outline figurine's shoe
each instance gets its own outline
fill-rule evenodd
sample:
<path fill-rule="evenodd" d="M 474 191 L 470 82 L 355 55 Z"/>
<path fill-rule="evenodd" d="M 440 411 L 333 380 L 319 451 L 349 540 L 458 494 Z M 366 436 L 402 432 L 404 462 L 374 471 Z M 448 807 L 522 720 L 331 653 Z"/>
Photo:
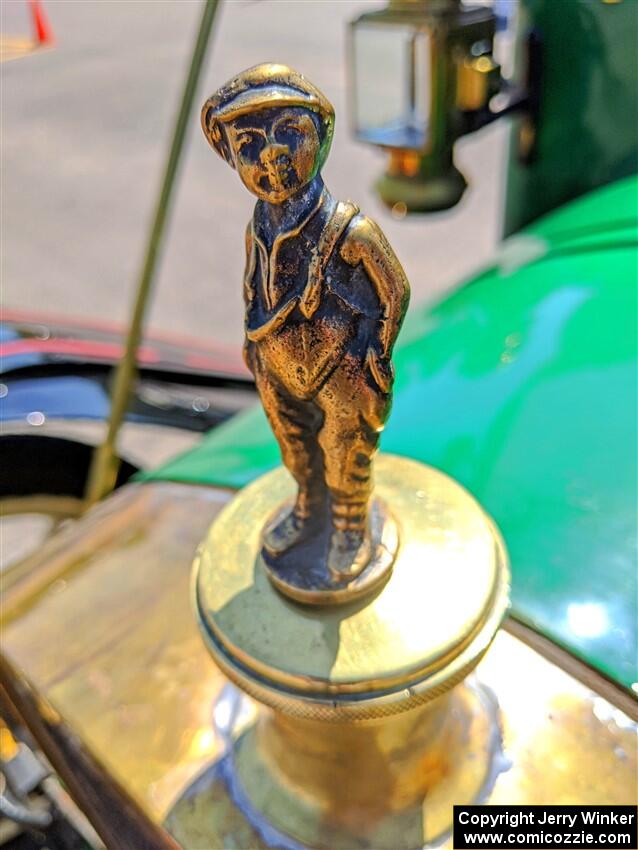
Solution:
<path fill-rule="evenodd" d="M 337 580 L 347 580 L 356 577 L 369 564 L 372 554 L 372 547 L 368 536 L 364 531 L 351 529 L 343 530 L 335 529 L 331 535 L 328 557 L 328 568 L 333 577 Z"/>
<path fill-rule="evenodd" d="M 276 517 L 263 533 L 262 543 L 267 552 L 273 556 L 280 555 L 299 542 L 307 535 L 308 531 L 309 520 L 298 515 L 293 509 L 282 518 Z"/>

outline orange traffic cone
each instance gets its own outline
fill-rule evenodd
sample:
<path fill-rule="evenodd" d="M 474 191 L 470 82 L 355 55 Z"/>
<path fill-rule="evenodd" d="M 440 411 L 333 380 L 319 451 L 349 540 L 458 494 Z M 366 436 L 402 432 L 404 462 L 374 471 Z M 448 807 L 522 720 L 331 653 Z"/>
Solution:
<path fill-rule="evenodd" d="M 36 43 L 40 46 L 44 46 L 52 44 L 54 40 L 53 32 L 50 25 L 42 3 L 38 0 L 28 0 L 31 12 Z"/>

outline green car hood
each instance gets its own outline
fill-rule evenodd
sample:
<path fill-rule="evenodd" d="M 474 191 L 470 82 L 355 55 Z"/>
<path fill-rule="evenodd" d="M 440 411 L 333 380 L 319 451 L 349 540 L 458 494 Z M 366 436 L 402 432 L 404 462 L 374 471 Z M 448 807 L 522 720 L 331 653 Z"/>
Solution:
<path fill-rule="evenodd" d="M 465 485 L 495 518 L 507 542 L 513 569 L 513 614 L 628 688 L 636 681 L 636 311 L 638 181 L 632 177 L 593 193 L 554 212 L 505 242 L 495 264 L 435 306 L 412 307 L 395 358 L 397 377 L 393 414 L 382 440 L 382 450 L 414 458 L 444 470 Z M 261 409 L 240 415 L 214 431 L 196 448 L 145 477 L 239 488 L 280 461 L 279 452 Z"/>

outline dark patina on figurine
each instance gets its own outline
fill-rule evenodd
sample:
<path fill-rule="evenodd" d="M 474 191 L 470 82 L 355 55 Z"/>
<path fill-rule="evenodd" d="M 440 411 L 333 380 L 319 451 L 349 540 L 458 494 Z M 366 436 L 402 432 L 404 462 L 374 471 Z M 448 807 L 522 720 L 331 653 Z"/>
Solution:
<path fill-rule="evenodd" d="M 262 556 L 270 577 L 281 590 L 305 602 L 333 601 L 341 592 L 351 598 L 375 585 L 389 573 L 398 543 L 397 527 L 387 508 L 373 497 L 372 460 L 390 410 L 393 379 L 391 353 L 408 304 L 409 286 L 400 264 L 377 224 L 360 213 L 356 204 L 334 200 L 319 174 L 328 154 L 334 128 L 334 110 L 323 94 L 298 73 L 283 65 L 263 64 L 239 74 L 209 98 L 202 109 L 202 127 L 211 146 L 237 171 L 243 183 L 258 199 L 246 233 L 246 263 L 244 291 L 246 309 L 244 353 L 286 465 L 299 487 L 294 504 L 281 506 L 264 531 Z"/>

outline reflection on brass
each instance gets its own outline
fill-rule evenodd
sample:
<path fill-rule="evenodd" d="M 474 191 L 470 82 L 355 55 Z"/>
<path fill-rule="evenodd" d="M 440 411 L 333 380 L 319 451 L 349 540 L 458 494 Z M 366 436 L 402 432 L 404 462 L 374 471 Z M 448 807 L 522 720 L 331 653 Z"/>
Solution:
<path fill-rule="evenodd" d="M 75 735 L 155 823 L 161 823 L 172 809 L 168 822 L 174 836 L 186 850 L 226 846 L 239 850 L 262 850 L 274 846 L 263 839 L 264 823 L 253 827 L 237 803 L 241 786 L 237 776 L 251 752 L 237 754 L 235 774 L 223 773 L 223 744 L 210 720 L 225 679 L 211 660 L 198 634 L 187 594 L 192 556 L 212 519 L 235 494 L 204 487 L 156 483 L 127 487 L 45 545 L 33 565 L 32 597 L 21 599 L 20 611 L 2 629 L 2 650 L 64 718 Z M 594 675 L 587 687 L 511 635 L 501 632 L 476 669 L 476 678 L 496 695 L 507 769 L 499 773 L 485 803 L 586 804 L 635 803 L 636 749 L 635 725 L 608 700 L 595 693 L 606 681 Z M 429 833 L 444 835 L 451 827 L 450 798 L 470 766 L 469 791 L 487 764 L 483 730 L 488 716 L 478 713 L 474 747 L 466 737 L 465 756 L 447 778 L 429 790 L 423 811 Z M 448 705 L 472 705 L 472 692 L 453 690 Z M 313 609 L 298 607 L 317 629 Z M 586 666 L 572 658 L 571 672 Z M 229 788 L 232 775 L 238 779 L 232 797 Z M 51 578 L 50 587 L 38 577 L 43 573 Z M 48 568 L 52 557 L 57 562 L 55 573 Z M 410 758 L 408 741 L 400 754 Z M 440 847 L 453 846 L 449 834 Z M 440 748 L 434 748 L 434 771 Z"/>
<path fill-rule="evenodd" d="M 224 491 L 170 484 L 127 486 L 48 540 L 30 560 L 30 573 L 8 593 L 0 608 L 2 650 L 65 719 L 67 724 L 104 766 L 107 774 L 143 805 L 144 811 L 155 822 L 159 822 L 178 792 L 215 756 L 218 747 L 210 722 L 212 702 L 222 684 L 222 677 L 214 670 L 198 634 L 188 600 L 190 569 L 197 544 L 229 495 Z"/>
<path fill-rule="evenodd" d="M 334 110 L 323 94 L 299 74 L 284 65 L 264 64 L 240 73 L 211 96 L 202 109 L 202 127 L 210 144 L 234 170 L 257 201 L 246 235 L 245 306 L 245 355 L 286 465 L 298 485 L 292 504 L 275 510 L 267 522 L 262 538 L 264 566 L 278 587 L 296 599 L 316 604 L 361 595 L 387 578 L 399 542 L 389 506 L 372 502 L 372 460 L 391 405 L 393 377 L 391 354 L 407 305 L 410 290 L 403 270 L 380 229 L 351 202 L 338 202 L 324 185 L 321 174 L 333 138 Z"/>
<path fill-rule="evenodd" d="M 634 722 L 638 723 L 638 699 L 635 694 L 611 680 L 601 676 L 595 668 L 581 662 L 566 649 L 525 623 L 513 616 L 509 616 L 502 626 L 519 640 L 528 645 L 552 664 L 563 669 L 572 677 L 613 704 L 628 716 Z"/>
<path fill-rule="evenodd" d="M 500 68 L 489 54 L 476 57 L 463 57 L 457 64 L 457 81 L 456 104 L 459 109 L 467 111 L 476 111 L 487 106 L 494 80 L 500 74 Z"/>
<path fill-rule="evenodd" d="M 26 726 L 77 803 L 90 820 L 96 831 L 108 848 L 129 847 L 138 850 L 181 850 L 175 841 L 158 826 L 112 777 L 108 776 L 99 762 L 66 725 L 56 710 L 34 691 L 29 682 L 0 653 L 0 710 Z"/>

